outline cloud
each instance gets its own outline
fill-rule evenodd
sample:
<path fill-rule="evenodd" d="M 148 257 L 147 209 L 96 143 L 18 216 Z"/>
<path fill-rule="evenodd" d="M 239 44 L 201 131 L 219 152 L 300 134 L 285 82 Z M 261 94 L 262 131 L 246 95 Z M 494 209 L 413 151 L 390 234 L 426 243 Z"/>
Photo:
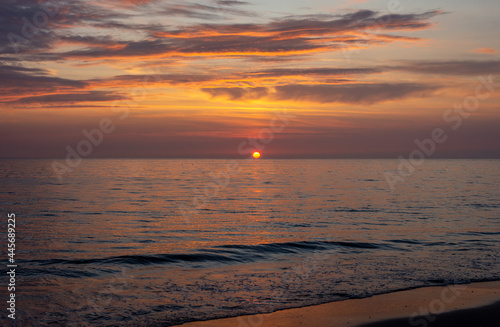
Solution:
<path fill-rule="evenodd" d="M 237 87 L 229 88 L 202 88 L 203 91 L 209 94 L 213 97 L 223 97 L 233 101 L 250 100 L 265 98 L 276 101 L 293 101 L 323 103 L 336 103 L 363 104 L 367 105 L 410 97 L 417 97 L 431 95 L 439 86 L 413 83 L 389 83 L 367 84 L 360 83 L 358 84 L 334 85 L 327 84 L 313 85 L 292 84 L 277 86 L 272 89 L 262 87 L 252 88 L 241 88 Z"/>
<path fill-rule="evenodd" d="M 60 57 L 68 59 L 93 60 L 100 59 L 115 59 L 135 57 L 148 58 L 165 58 L 175 56 L 213 56 L 242 56 L 285 55 L 316 52 L 327 49 L 327 45 L 315 44 L 304 38 L 277 40 L 270 37 L 246 36 L 229 36 L 225 35 L 215 37 L 199 37 L 167 39 L 144 40 L 135 42 L 128 42 L 125 46 L 118 48 L 111 48 L 95 47 L 71 51 L 60 54 Z"/>
<path fill-rule="evenodd" d="M 61 36 L 67 35 L 72 28 L 92 25 L 97 23 L 112 22 L 113 20 L 128 18 L 132 15 L 114 10 L 104 6 L 105 2 L 101 2 L 102 6 L 96 3 L 79 0 L 70 1 L 58 0 L 41 2 L 36 0 L 18 0 L 13 4 L 0 4 L 0 44 L 0 53 L 7 54 L 19 53 L 32 56 L 46 51 L 50 52 L 59 41 Z"/>
<path fill-rule="evenodd" d="M 254 88 L 202 88 L 202 92 L 203 91 L 209 94 L 213 97 L 225 97 L 232 101 L 241 100 L 245 101 L 246 100 L 254 100 L 262 98 L 268 95 L 269 91 L 266 87 L 256 87 Z"/>
<path fill-rule="evenodd" d="M 119 3 L 123 5 L 130 6 L 135 6 L 147 4 L 158 1 L 156 0 L 109 0 L 112 2 Z"/>
<path fill-rule="evenodd" d="M 225 19 L 224 14 L 229 14 L 239 16 L 248 16 L 250 17 L 255 16 L 255 13 L 233 8 L 236 6 L 250 4 L 242 1 L 213 1 L 213 5 L 194 3 L 183 1 L 174 1 L 160 9 L 157 8 L 156 14 L 171 16 L 179 16 L 207 20 L 216 20 Z"/>
<path fill-rule="evenodd" d="M 256 14 L 238 8 L 249 3 L 241 1 L 215 1 L 204 3 L 181 1 L 168 2 L 154 1 L 118 1 L 125 6 L 116 6 L 117 0 L 104 0 L 100 2 L 74 1 L 55 2 L 60 5 L 44 26 L 36 27 L 33 37 L 25 37 L 23 33 L 26 24 L 34 24 L 23 19 L 45 11 L 36 0 L 19 0 L 19 5 L 1 5 L 0 35 L 16 35 L 15 42 L 4 36 L 0 41 L 0 54 L 13 54 L 17 49 L 23 60 L 40 61 L 53 61 L 71 59 L 97 63 L 103 60 L 129 60 L 133 58 L 141 60 L 155 60 L 177 56 L 186 57 L 229 57 L 242 57 L 251 58 L 271 56 L 293 56 L 340 50 L 402 40 L 413 42 L 419 39 L 398 35 L 386 34 L 393 31 L 410 31 L 431 27 L 430 19 L 443 13 L 438 11 L 409 14 L 382 14 L 373 11 L 363 10 L 345 14 L 298 15 L 271 19 L 264 23 L 245 23 L 193 24 L 173 28 L 148 17 L 175 16 L 211 20 L 220 19 L 223 15 L 257 17 Z M 78 47 L 69 51 L 58 48 L 69 43 Z M 136 5 L 133 12 L 126 8 L 131 4 Z"/>
<path fill-rule="evenodd" d="M 486 54 L 498 54 L 498 51 L 496 49 L 488 47 L 482 47 L 484 48 L 479 48 L 472 51 L 474 52 Z"/>
<path fill-rule="evenodd" d="M 338 68 L 323 67 L 319 68 L 289 68 L 281 69 L 277 68 L 253 72 L 248 74 L 249 75 L 255 77 L 273 77 L 296 76 L 336 76 L 359 75 L 363 75 L 376 73 L 380 73 L 382 70 L 378 68 Z"/>
<path fill-rule="evenodd" d="M 382 69 L 376 68 L 336 68 L 327 67 L 323 68 L 291 68 L 279 69 L 279 68 L 227 74 L 159 74 L 158 73 L 146 75 L 142 74 L 128 75 L 120 75 L 105 79 L 97 79 L 86 81 L 93 87 L 121 87 L 139 85 L 146 83 L 149 85 L 190 85 L 198 87 L 201 83 L 209 85 L 215 83 L 237 84 L 240 85 L 242 81 L 251 81 L 251 83 L 259 83 L 263 79 L 280 79 L 284 77 L 299 77 L 303 79 L 314 79 L 317 81 L 327 81 L 330 83 L 339 83 L 352 82 L 352 80 L 340 77 L 358 76 L 362 75 L 373 74 L 382 72 Z M 226 91 L 225 95 L 230 95 L 230 98 L 235 99 L 242 98 L 237 95 L 241 93 L 231 88 L 221 88 L 217 92 L 215 88 L 206 87 L 206 91 L 214 96 L 218 96 Z M 255 98 L 255 95 L 250 95 L 243 92 L 241 96 L 245 93 L 248 99 Z"/>
<path fill-rule="evenodd" d="M 147 75 L 143 74 L 138 74 L 134 75 L 120 75 L 105 79 L 96 79 L 87 81 L 94 87 L 132 87 L 140 85 L 142 86 L 147 85 L 151 86 L 164 85 L 171 85 L 190 84 L 199 85 L 200 83 L 209 82 L 217 80 L 217 76 L 213 75 L 176 74 L 151 74 Z"/>
<path fill-rule="evenodd" d="M 125 75 L 81 81 L 57 77 L 50 71 L 26 67 L 26 62 L 55 62 L 73 65 L 109 64 L 118 61 L 131 63 L 132 67 L 145 67 L 149 63 L 173 58 L 186 64 L 193 60 L 222 58 L 281 62 L 289 60 L 305 60 L 309 55 L 402 40 L 414 42 L 418 39 L 391 33 L 397 31 L 413 31 L 433 26 L 429 19 L 441 15 L 441 11 L 389 15 L 369 10 L 361 10 L 340 14 L 296 15 L 269 19 L 244 10 L 251 3 L 236 0 L 188 1 L 129 0 L 75 1 L 60 0 L 41 3 L 36 0 L 18 0 L 15 5 L 1 4 L 0 34 L 7 35 L 11 32 L 26 39 L 18 44 L 19 53 L 15 54 L 9 37 L 0 39 L 0 57 L 6 63 L 24 63 L 25 66 L 0 64 L 1 85 L 6 94 L 0 96 L 0 102 L 21 104 L 108 101 L 125 98 L 125 94 L 97 89 L 104 87 L 118 89 L 141 83 L 147 78 L 150 85 L 179 85 L 200 89 L 213 97 L 224 97 L 234 101 L 244 101 L 262 98 L 275 101 L 288 98 L 295 101 L 338 102 L 352 103 L 358 101 L 352 96 L 328 96 L 324 93 L 344 87 L 348 95 L 353 84 L 338 85 L 344 83 L 359 83 L 355 77 L 383 72 L 389 68 L 365 67 L 344 68 L 332 67 L 275 68 L 250 71 L 210 70 L 196 75 L 196 70 L 178 70 L 174 73 L 162 75 Z M 34 26 L 35 21 L 26 21 L 23 17 L 31 18 L 42 12 L 48 17 L 46 24 L 37 24 L 33 37 L 27 37 L 21 32 L 30 24 Z M 251 17 L 253 20 L 224 23 L 214 21 L 223 14 Z M 157 17 L 180 16 L 184 25 L 169 26 Z M 405 90 L 402 84 L 396 84 L 395 93 L 417 94 L 418 89 Z M 45 3 L 56 4 L 56 10 L 49 15 Z M 302 95 L 296 99 L 288 90 L 294 87 Z M 185 17 L 209 20 L 208 23 L 193 22 Z M 374 95 L 363 97 L 367 102 L 378 101 Z M 411 63 L 396 69 L 412 70 Z M 390 93 L 384 88 L 380 88 L 381 95 Z M 258 23 L 247 23 L 258 18 Z"/>
<path fill-rule="evenodd" d="M 50 94 L 39 96 L 24 97 L 10 102 L 14 104 L 53 103 L 70 103 L 99 102 L 121 100 L 128 98 L 124 95 L 119 93 L 103 91 L 90 91 L 86 92 L 59 94 Z"/>
<path fill-rule="evenodd" d="M 243 5 L 247 5 L 251 4 L 250 2 L 234 0 L 215 0 L 215 4 L 216 3 L 219 5 L 228 6 Z"/>
<path fill-rule="evenodd" d="M 267 55 L 291 55 L 338 50 L 349 48 L 354 44 L 359 46 L 373 43 L 390 42 L 397 40 L 408 40 L 413 41 L 417 39 L 393 35 L 369 35 L 371 29 L 390 31 L 395 30 L 417 30 L 431 26 L 428 20 L 443 12 L 434 11 L 418 14 L 396 15 L 381 15 L 372 11 L 363 10 L 353 13 L 342 15 L 312 15 L 294 16 L 274 20 L 266 24 L 208 24 L 189 26 L 176 30 L 156 33 L 164 42 L 168 41 L 169 47 L 165 47 L 165 52 L 174 51 L 179 54 L 193 54 L 246 55 L 250 56 Z"/>
<path fill-rule="evenodd" d="M 39 93 L 57 92 L 84 88 L 88 86 L 87 82 L 56 77 L 49 74 L 49 72 L 43 69 L 35 68 L 29 68 L 21 66 L 16 66 L 1 64 L 0 62 L 0 88 L 2 91 L 0 94 L 0 102 L 4 102 L 12 100 L 13 97 L 18 97 L 27 94 L 33 95 Z"/>
<path fill-rule="evenodd" d="M 414 73 L 429 74 L 454 75 L 463 75 L 500 74 L 500 60 L 479 61 L 467 60 L 465 61 L 417 61 L 394 67 L 391 69 L 409 71 Z"/>
<path fill-rule="evenodd" d="M 323 103 L 332 103 L 334 102 L 356 104 L 369 104 L 405 98 L 411 96 L 421 96 L 428 95 L 437 89 L 437 86 L 413 83 L 381 83 L 377 84 L 359 84 L 337 85 L 290 85 L 276 86 L 276 93 L 275 98 L 278 100 L 284 100 L 305 101 Z"/>
<path fill-rule="evenodd" d="M 427 20 L 444 13 L 441 11 L 431 11 L 415 14 L 380 14 L 374 11 L 368 10 L 360 10 L 352 13 L 341 15 L 315 15 L 293 16 L 270 23 L 265 29 L 277 33 L 282 36 L 303 36 L 301 35 L 316 36 L 333 35 L 337 33 L 343 33 L 357 31 L 384 30 L 388 31 L 393 30 L 417 30 L 430 27 L 431 23 Z"/>

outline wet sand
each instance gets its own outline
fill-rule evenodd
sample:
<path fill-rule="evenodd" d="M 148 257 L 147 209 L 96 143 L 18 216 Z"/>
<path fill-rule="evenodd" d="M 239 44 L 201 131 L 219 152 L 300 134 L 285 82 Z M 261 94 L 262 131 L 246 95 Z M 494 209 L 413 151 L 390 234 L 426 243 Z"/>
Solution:
<path fill-rule="evenodd" d="M 453 285 L 442 287 L 428 287 L 373 296 L 368 298 L 347 300 L 300 308 L 283 310 L 266 314 L 245 316 L 187 323 L 179 325 L 183 327 L 292 327 L 300 326 L 315 327 L 351 327 L 355 326 L 370 327 L 420 326 L 441 327 L 456 326 L 479 327 L 500 326 L 500 281 L 458 285 Z"/>

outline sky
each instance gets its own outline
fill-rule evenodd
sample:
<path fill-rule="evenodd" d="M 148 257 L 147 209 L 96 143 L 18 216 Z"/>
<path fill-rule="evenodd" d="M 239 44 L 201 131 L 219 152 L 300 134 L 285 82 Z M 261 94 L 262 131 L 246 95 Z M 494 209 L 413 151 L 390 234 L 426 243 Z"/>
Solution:
<path fill-rule="evenodd" d="M 0 158 L 64 158 L 73 152 L 85 158 L 242 158 L 255 149 L 262 151 L 262 158 L 390 158 L 407 157 L 416 149 L 433 158 L 500 158 L 500 41 L 498 37 L 500 4 L 497 0 L 468 1 L 462 0 L 345 0 L 277 1 L 204 0 L 182 1 L 135 0 L 66 1 L 0 0 Z M 436 129 L 445 136 L 435 138 Z"/>

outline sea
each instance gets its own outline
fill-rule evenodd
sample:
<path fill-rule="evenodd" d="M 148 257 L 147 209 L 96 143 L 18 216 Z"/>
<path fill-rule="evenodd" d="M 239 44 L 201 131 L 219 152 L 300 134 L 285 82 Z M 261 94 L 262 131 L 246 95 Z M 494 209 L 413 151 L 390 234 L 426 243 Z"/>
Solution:
<path fill-rule="evenodd" d="M 2 214 L 2 262 L 7 263 L 7 215 L 15 214 L 15 280 L 16 322 L 7 317 L 7 267 L 2 263 L 0 282 L 2 298 L 1 314 L 3 326 L 91 326 L 171 326 L 191 321 L 269 312 L 421 287 L 500 280 L 500 160 L 427 160 L 413 170 L 402 171 L 400 160 L 260 159 L 256 160 L 194 159 L 85 159 L 61 175 L 54 174 L 53 160 L 5 160 L 0 160 L 0 206 Z M 388 176 L 399 176 L 397 183 L 388 183 Z"/>

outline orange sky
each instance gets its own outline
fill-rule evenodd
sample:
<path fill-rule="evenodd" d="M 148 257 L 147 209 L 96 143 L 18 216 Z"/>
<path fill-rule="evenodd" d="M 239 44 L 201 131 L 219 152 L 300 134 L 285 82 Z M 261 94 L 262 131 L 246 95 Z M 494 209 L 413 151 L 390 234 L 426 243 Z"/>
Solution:
<path fill-rule="evenodd" d="M 243 157 L 237 147 L 245 140 L 258 138 L 276 118 L 276 111 L 287 113 L 291 119 L 264 145 L 263 157 L 364 158 L 405 156 L 415 148 L 415 140 L 429 138 L 434 128 L 442 128 L 448 136 L 447 141 L 439 145 L 434 157 L 500 157 L 499 98 L 500 45 L 496 33 L 500 26 L 496 14 L 500 5 L 489 0 L 480 8 L 464 1 L 335 1 L 289 2 L 270 1 L 266 4 L 242 1 L 118 1 L 51 1 L 19 0 L 12 4 L 1 4 L 0 78 L 1 157 L 63 158 L 93 131 L 109 123 L 109 129 L 84 157 Z"/>

